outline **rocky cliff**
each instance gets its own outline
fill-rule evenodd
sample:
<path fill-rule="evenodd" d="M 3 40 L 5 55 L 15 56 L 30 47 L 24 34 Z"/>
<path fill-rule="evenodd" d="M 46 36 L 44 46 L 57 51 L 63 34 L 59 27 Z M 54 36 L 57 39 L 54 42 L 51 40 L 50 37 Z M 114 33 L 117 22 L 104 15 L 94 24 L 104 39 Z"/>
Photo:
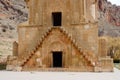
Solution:
<path fill-rule="evenodd" d="M 105 0 L 98 0 L 98 13 L 99 17 L 98 15 L 99 25 L 99 35 L 101 36 L 105 35 L 115 37 L 120 36 L 120 14 L 119 16 L 120 12 L 120 6 L 117 6 L 110 3 L 109 1 Z"/>
<path fill-rule="evenodd" d="M 18 24 L 27 20 L 28 12 L 26 7 L 25 4 L 24 0 L 0 0 L 0 55 L 4 53 L 4 55 L 12 54 L 12 45 L 13 41 L 17 40 L 17 26 Z"/>
<path fill-rule="evenodd" d="M 25 6 L 25 4 L 24 0 L 0 0 L 0 36 L 3 37 L 8 37 L 12 38 L 13 37 L 17 37 L 15 36 L 16 34 L 16 27 L 18 24 L 27 20 L 27 14 L 28 16 L 27 10 Z M 13 32 L 14 34 L 15 35 L 12 34 Z"/>

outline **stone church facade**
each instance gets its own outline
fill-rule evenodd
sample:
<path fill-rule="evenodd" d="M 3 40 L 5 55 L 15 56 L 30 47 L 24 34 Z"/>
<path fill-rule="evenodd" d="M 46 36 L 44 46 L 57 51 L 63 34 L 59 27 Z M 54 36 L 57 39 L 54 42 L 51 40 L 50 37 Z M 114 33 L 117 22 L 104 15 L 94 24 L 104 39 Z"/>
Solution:
<path fill-rule="evenodd" d="M 106 43 L 105 39 L 101 38 L 99 40 L 98 36 L 97 15 L 97 0 L 26 0 L 27 5 L 29 9 L 29 19 L 27 22 L 23 23 L 18 26 L 18 43 L 14 43 L 14 49 L 13 51 L 15 55 L 14 59 L 9 58 L 8 63 L 8 70 L 12 68 L 9 67 L 11 66 L 15 67 L 13 69 L 27 70 L 49 70 L 47 71 L 52 70 L 58 71 L 56 70 L 69 71 L 81 71 L 85 72 L 87 71 L 91 72 L 104 71 L 113 71 L 113 61 L 108 55 L 107 57 Z"/>

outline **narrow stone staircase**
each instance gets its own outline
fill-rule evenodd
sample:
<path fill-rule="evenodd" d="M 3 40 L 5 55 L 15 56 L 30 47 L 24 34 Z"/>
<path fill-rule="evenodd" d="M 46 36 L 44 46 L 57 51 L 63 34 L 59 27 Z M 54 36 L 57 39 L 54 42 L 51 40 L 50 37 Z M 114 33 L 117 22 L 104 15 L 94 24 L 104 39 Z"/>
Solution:
<path fill-rule="evenodd" d="M 64 34 L 68 36 L 68 37 L 71 41 L 74 46 L 79 50 L 79 52 L 83 54 L 84 58 L 90 62 L 92 66 L 95 66 L 96 62 L 96 58 L 94 54 L 90 52 L 84 51 L 81 47 L 81 45 L 80 47 L 74 39 L 73 39 L 71 35 L 69 35 L 69 34 L 62 26 L 60 29 Z"/>
<path fill-rule="evenodd" d="M 67 36 L 75 47 L 79 50 L 79 52 L 83 54 L 84 58 L 91 63 L 92 66 L 95 66 L 96 61 L 94 56 L 93 53 L 85 52 L 86 51 L 82 50 L 81 46 L 80 48 L 79 46 L 76 42 L 72 37 L 72 36 L 68 34 L 66 30 L 62 27 L 58 28 L 60 27 L 50 27 L 43 36 L 42 36 L 38 42 L 38 43 L 35 48 L 31 51 L 29 56 L 22 61 L 20 65 L 22 67 L 24 67 L 27 63 L 34 55 L 39 48 L 42 44 L 42 43 L 44 40 L 49 34 L 53 29 L 57 29 L 61 31 L 59 32 L 61 32 Z"/>
<path fill-rule="evenodd" d="M 29 53 L 30 55 L 23 60 L 22 60 L 20 65 L 18 66 L 24 67 L 27 62 L 32 58 L 41 45 L 44 40 L 49 34 L 52 30 L 52 28 L 48 28 L 48 29 L 44 35 L 40 38 L 35 48 Z"/>

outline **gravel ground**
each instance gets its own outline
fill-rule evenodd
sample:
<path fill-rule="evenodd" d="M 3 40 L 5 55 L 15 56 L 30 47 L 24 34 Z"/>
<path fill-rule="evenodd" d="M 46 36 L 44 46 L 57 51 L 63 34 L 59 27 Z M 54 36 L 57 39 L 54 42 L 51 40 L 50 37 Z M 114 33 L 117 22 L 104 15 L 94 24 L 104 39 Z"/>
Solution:
<path fill-rule="evenodd" d="M 115 72 L 104 72 L 98 73 L 82 72 L 16 72 L 4 71 L 0 71 L 0 80 L 120 80 L 120 70 L 119 70 L 115 68 L 114 71 Z"/>

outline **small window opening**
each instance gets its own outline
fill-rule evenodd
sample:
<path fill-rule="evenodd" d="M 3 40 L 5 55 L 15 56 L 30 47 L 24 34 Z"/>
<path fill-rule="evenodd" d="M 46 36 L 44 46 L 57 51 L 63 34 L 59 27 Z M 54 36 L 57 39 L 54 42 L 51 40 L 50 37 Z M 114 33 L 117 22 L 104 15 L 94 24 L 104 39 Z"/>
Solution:
<path fill-rule="evenodd" d="M 52 13 L 52 16 L 53 26 L 61 26 L 62 20 L 62 13 L 60 12 L 54 12 L 56 13 Z"/>

